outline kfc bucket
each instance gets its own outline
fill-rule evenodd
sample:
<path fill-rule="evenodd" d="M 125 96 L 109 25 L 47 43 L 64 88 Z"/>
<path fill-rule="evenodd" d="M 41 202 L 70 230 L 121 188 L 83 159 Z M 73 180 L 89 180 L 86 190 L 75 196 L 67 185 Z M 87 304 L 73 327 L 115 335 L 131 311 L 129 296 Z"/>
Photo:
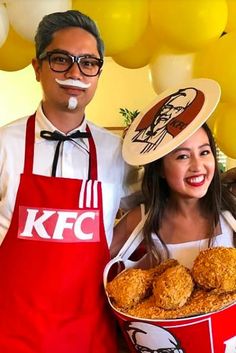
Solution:
<path fill-rule="evenodd" d="M 236 303 L 224 309 L 210 314 L 182 319 L 168 320 L 156 320 L 140 319 L 123 314 L 117 310 L 112 306 L 113 310 L 121 328 L 128 345 L 132 353 L 209 353 L 236 353 Z"/>
<path fill-rule="evenodd" d="M 141 316 L 132 315 L 121 310 L 115 306 L 107 292 L 108 300 L 115 316 L 118 321 L 131 353 L 230 353 L 236 353 L 236 293 L 233 302 L 227 304 L 219 310 L 212 311 L 208 313 L 172 319 L 141 318 Z M 107 264 L 104 273 L 104 285 L 107 289 L 107 284 L 114 276 L 114 267 L 118 264 L 122 264 L 124 269 L 139 268 L 141 262 L 133 262 L 129 260 L 130 256 L 142 241 L 140 230 L 144 224 L 139 224 L 117 256 Z"/>

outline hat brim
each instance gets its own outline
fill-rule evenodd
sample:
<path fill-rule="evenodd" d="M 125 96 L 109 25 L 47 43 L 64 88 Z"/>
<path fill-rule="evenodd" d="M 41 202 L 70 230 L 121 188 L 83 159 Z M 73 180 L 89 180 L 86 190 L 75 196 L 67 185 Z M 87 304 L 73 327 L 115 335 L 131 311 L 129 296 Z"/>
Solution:
<path fill-rule="evenodd" d="M 128 164 L 133 165 L 144 165 L 160 158 L 169 153 L 180 145 L 186 140 L 199 128 L 203 125 L 215 109 L 220 99 L 221 90 L 219 84 L 214 80 L 203 78 L 194 79 L 178 86 L 167 90 L 162 93 L 142 112 L 136 117 L 130 126 L 124 138 L 122 151 L 123 157 Z"/>

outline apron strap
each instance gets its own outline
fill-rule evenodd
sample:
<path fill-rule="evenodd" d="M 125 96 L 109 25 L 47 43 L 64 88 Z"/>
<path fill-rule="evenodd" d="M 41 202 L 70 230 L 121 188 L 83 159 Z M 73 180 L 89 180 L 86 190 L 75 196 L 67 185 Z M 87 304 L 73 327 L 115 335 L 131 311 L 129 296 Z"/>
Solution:
<path fill-rule="evenodd" d="M 89 164 L 88 179 L 95 180 L 99 179 L 98 178 L 97 165 L 97 158 L 96 147 L 90 129 L 88 125 L 86 125 L 86 132 L 90 133 L 90 137 L 88 138 L 89 144 Z"/>
<path fill-rule="evenodd" d="M 28 118 L 28 119 L 26 127 L 25 147 L 25 153 L 24 170 L 24 174 L 30 175 L 31 174 L 32 174 L 33 169 L 34 149 L 34 142 L 35 138 L 34 134 L 35 128 L 35 113 Z"/>
<path fill-rule="evenodd" d="M 35 134 L 35 117 L 36 113 L 33 113 L 28 119 L 26 127 L 25 148 L 24 174 L 31 175 L 33 171 L 34 150 Z M 88 139 L 89 141 L 89 162 L 88 179 L 95 180 L 97 180 L 98 176 L 97 167 L 97 156 L 95 143 L 90 130 L 88 125 L 86 125 L 86 132 L 90 133 L 91 135 Z"/>

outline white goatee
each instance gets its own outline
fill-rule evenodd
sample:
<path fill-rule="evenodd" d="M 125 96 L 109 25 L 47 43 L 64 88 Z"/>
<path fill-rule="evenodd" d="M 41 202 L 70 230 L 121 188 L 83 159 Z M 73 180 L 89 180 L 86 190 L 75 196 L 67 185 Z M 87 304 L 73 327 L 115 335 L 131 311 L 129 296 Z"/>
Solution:
<path fill-rule="evenodd" d="M 68 108 L 69 110 L 73 110 L 76 109 L 77 105 L 78 105 L 78 101 L 76 97 L 70 97 L 68 101 Z"/>

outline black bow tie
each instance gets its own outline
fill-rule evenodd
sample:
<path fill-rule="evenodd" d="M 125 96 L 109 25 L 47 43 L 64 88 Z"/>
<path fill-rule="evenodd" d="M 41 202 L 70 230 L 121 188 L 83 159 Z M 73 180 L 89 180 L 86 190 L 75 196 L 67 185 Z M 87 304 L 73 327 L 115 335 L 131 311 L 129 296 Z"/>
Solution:
<path fill-rule="evenodd" d="M 54 141 L 58 141 L 58 144 L 57 144 L 55 153 L 53 161 L 52 170 L 52 176 L 55 176 L 56 174 L 57 165 L 58 161 L 59 154 L 61 143 L 65 141 L 73 141 L 73 139 L 80 138 L 88 138 L 92 135 L 88 132 L 82 132 L 78 130 L 73 133 L 69 135 L 64 135 L 57 131 L 52 131 L 54 132 L 43 130 L 40 132 L 40 136 L 45 139 L 48 140 Z"/>

